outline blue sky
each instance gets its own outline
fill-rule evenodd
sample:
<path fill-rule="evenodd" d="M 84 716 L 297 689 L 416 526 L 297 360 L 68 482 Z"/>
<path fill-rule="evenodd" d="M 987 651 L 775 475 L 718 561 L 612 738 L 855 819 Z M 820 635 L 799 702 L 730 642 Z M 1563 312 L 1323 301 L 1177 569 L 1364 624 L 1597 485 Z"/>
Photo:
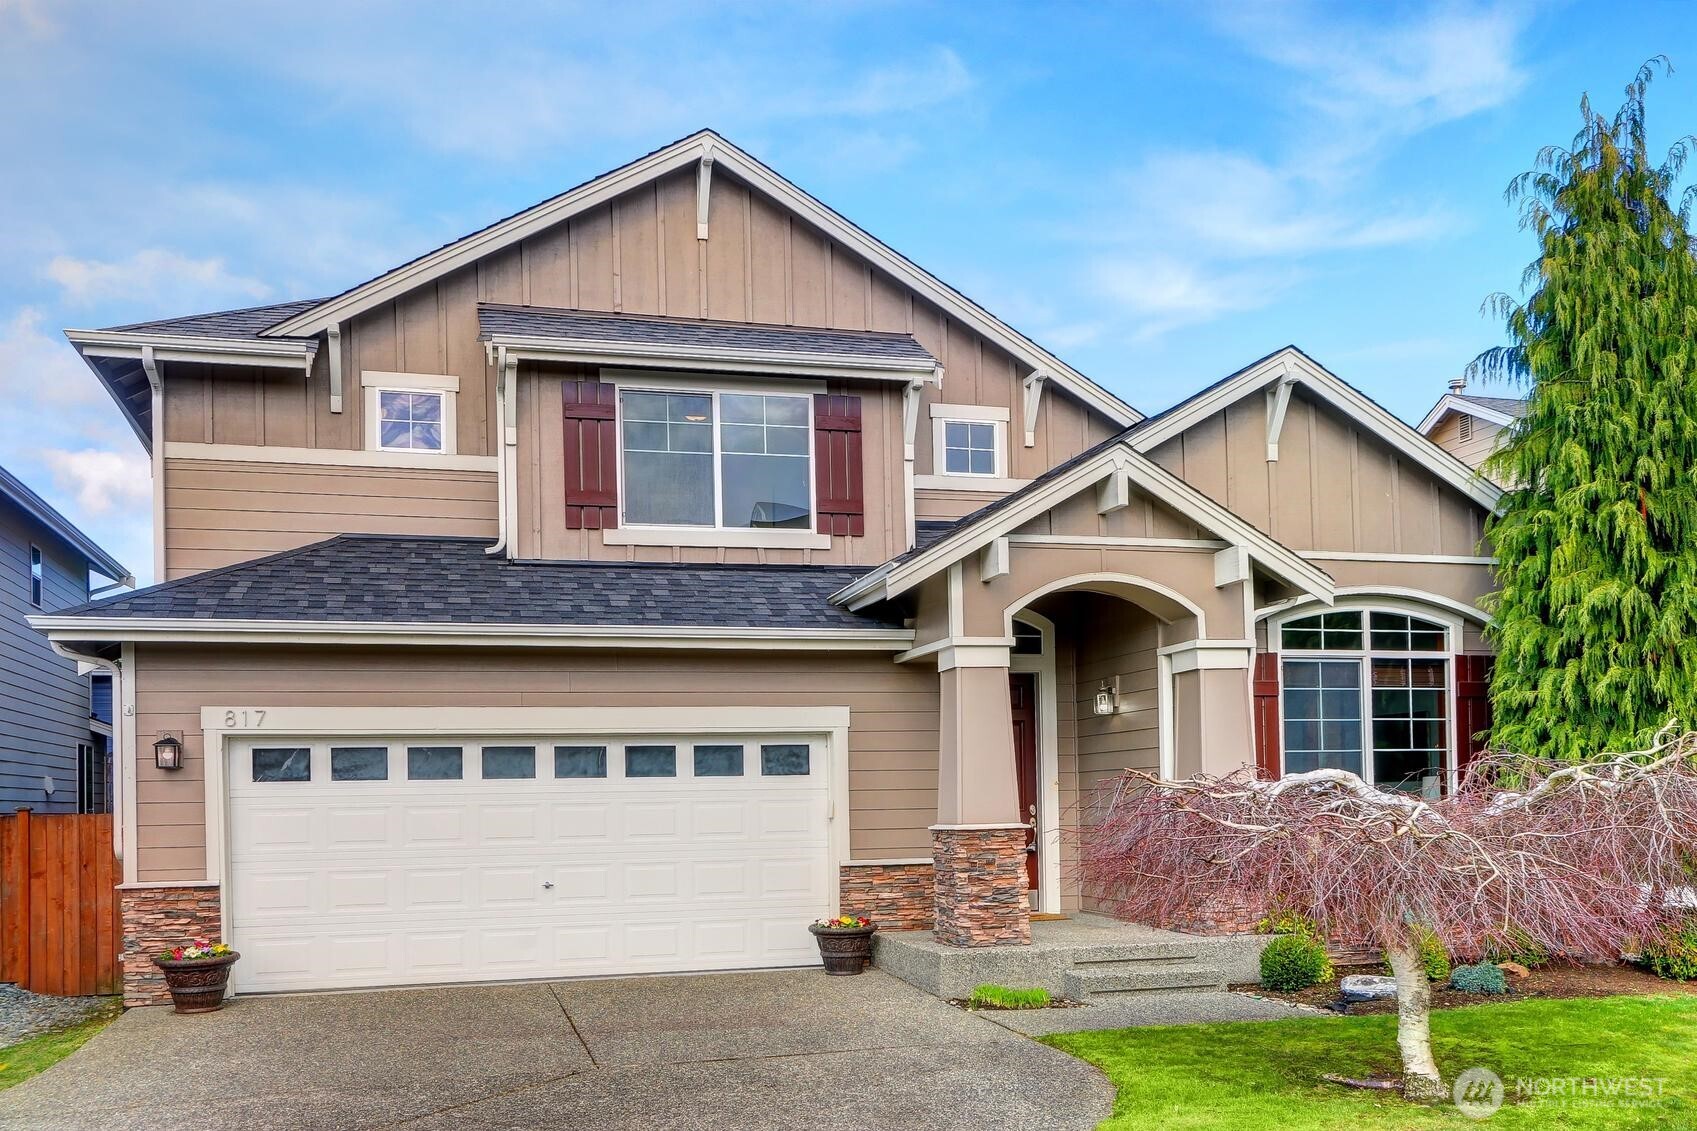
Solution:
<path fill-rule="evenodd" d="M 1542 145 L 1571 138 L 1582 91 L 1611 109 L 1640 61 L 1661 51 L 1692 67 L 1653 86 L 1650 123 L 1661 142 L 1697 127 L 1697 10 L 1689 4 L 814 4 L 610 5 L 279 3 L 132 5 L 0 0 L 0 392 L 0 458 L 145 578 L 149 561 L 147 465 L 133 436 L 58 331 L 328 294 L 704 125 L 713 127 L 1143 409 L 1152 412 L 1272 349 L 1292 341 L 1408 419 L 1417 420 L 1470 358 L 1499 337 L 1478 307 L 1490 291 L 1515 289 L 1533 248 L 1501 194 Z"/>

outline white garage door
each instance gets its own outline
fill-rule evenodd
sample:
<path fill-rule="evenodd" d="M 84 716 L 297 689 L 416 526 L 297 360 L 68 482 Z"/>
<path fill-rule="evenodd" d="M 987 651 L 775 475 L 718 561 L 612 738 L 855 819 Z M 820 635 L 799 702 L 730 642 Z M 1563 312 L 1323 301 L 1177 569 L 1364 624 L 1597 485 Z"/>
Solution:
<path fill-rule="evenodd" d="M 721 969 L 802 964 L 816 957 L 806 924 L 829 910 L 827 773 L 822 740 L 802 735 L 719 737 L 327 739 L 235 743 L 230 753 L 228 817 L 231 941 L 243 955 L 237 982 L 245 992 L 575 975 Z"/>

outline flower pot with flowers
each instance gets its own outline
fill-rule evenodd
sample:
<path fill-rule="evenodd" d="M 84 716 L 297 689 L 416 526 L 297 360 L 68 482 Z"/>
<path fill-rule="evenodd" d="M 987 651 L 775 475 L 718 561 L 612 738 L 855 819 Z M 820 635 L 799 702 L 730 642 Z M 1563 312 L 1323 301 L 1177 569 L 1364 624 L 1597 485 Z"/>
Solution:
<path fill-rule="evenodd" d="M 816 937 L 826 973 L 830 975 L 857 975 L 862 973 L 870 959 L 872 950 L 872 937 L 877 928 L 869 919 L 851 915 L 842 915 L 834 918 L 821 919 L 810 925 L 809 930 Z"/>
<path fill-rule="evenodd" d="M 177 1013 L 198 1013 L 216 1011 L 222 1007 L 231 967 L 241 955 L 226 944 L 198 937 L 185 945 L 180 945 L 155 955 L 153 961 L 162 970 Z"/>

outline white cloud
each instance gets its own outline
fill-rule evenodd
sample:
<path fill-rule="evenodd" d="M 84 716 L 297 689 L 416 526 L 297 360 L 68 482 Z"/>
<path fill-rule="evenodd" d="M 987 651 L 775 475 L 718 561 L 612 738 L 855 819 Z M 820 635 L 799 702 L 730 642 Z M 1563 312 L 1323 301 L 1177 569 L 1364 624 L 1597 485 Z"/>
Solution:
<path fill-rule="evenodd" d="M 1296 282 L 1299 274 L 1291 269 L 1257 268 L 1218 270 L 1201 263 L 1164 255 L 1099 260 L 1092 269 L 1092 278 L 1101 293 L 1136 319 L 1134 339 L 1147 339 L 1181 327 L 1209 322 L 1225 314 L 1258 308 L 1271 302 Z"/>
<path fill-rule="evenodd" d="M 132 300 L 139 295 L 146 295 L 150 302 L 173 302 L 186 312 L 198 309 L 208 296 L 235 296 L 256 301 L 263 300 L 273 292 L 263 281 L 232 274 L 221 257 L 195 259 L 172 250 L 142 249 L 121 260 L 105 261 L 56 256 L 46 266 L 45 275 L 59 286 L 67 300 L 80 306 L 115 299 Z"/>
<path fill-rule="evenodd" d="M 90 515 L 104 515 L 116 508 L 149 508 L 151 496 L 150 461 L 139 452 L 122 453 L 98 449 L 66 450 L 50 448 L 41 452 L 42 461 L 49 469 L 58 488 L 74 495 L 81 510 Z"/>
<path fill-rule="evenodd" d="M 21 404 L 30 404 L 53 409 L 98 401 L 99 389 L 96 379 L 62 338 L 46 331 L 44 315 L 35 307 L 23 307 L 0 327 L 0 393 L 15 414 Z"/>

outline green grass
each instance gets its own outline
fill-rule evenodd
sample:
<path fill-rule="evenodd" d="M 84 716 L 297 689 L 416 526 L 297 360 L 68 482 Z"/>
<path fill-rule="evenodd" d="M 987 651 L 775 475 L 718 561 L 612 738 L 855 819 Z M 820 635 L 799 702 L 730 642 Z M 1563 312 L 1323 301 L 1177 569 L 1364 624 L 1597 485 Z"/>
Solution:
<path fill-rule="evenodd" d="M 968 1003 L 970 1008 L 1013 1009 L 1024 1009 L 1043 1008 L 1050 1004 L 1051 994 L 1044 988 L 1018 989 L 992 984 L 975 986 Z"/>
<path fill-rule="evenodd" d="M 0 1092 L 49 1068 L 75 1051 L 114 1020 L 120 1011 L 105 1013 L 68 1028 L 36 1036 L 0 1049 Z"/>
<path fill-rule="evenodd" d="M 1328 1073 L 1357 1078 L 1396 1075 L 1395 1016 L 1319 1017 L 1277 1021 L 1204 1024 L 1061 1034 L 1043 1040 L 1099 1067 L 1118 1088 L 1114 1114 L 1101 1128 L 1125 1131 L 1136 1128 L 1306 1131 L 1310 1129 L 1535 1128 L 1697 1128 L 1697 996 L 1538 1000 L 1435 1011 L 1432 1020 L 1435 1052 L 1447 1081 L 1470 1066 L 1485 1065 L 1504 1077 L 1510 1102 L 1483 1124 L 1466 1118 L 1452 1105 L 1429 1108 L 1409 1104 L 1393 1094 L 1347 1089 L 1321 1080 Z M 1514 1096 L 1515 1077 L 1665 1078 L 1664 1095 L 1650 1106 L 1636 1108 Z"/>

